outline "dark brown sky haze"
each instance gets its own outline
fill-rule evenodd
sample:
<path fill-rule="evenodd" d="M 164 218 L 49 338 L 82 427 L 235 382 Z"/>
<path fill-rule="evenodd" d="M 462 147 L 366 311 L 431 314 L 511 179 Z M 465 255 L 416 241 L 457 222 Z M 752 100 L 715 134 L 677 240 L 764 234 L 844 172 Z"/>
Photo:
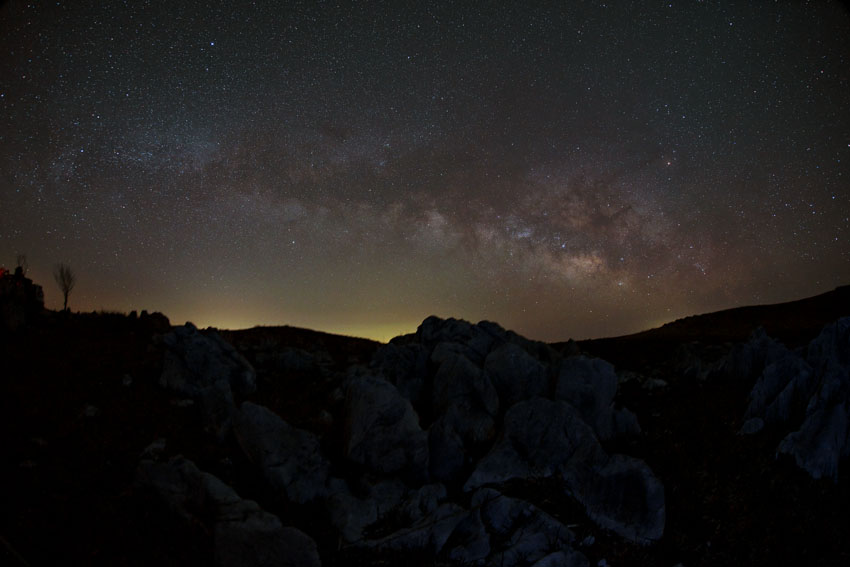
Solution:
<path fill-rule="evenodd" d="M 67 261 L 77 273 L 72 309 L 162 310 L 174 321 L 229 328 L 283 323 L 381 339 L 412 331 L 428 314 L 492 320 L 532 338 L 548 341 L 627 334 L 694 313 L 815 295 L 848 282 L 850 269 L 850 15 L 840 3 L 580 2 L 505 3 L 235 2 L 5 2 L 0 9 L 0 262 L 9 268 L 19 252 L 27 255 L 32 278 L 44 285 L 48 307 L 61 308 L 62 296 L 50 275 L 55 264 Z"/>

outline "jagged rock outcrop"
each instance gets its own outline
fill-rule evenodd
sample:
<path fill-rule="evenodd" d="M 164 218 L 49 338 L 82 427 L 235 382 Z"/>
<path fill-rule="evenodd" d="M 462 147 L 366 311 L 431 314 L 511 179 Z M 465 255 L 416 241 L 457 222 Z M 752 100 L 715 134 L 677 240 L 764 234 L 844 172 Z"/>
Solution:
<path fill-rule="evenodd" d="M 745 416 L 748 420 L 754 418 L 761 419 L 764 424 L 771 425 L 786 422 L 795 410 L 804 409 L 807 400 L 811 397 L 815 376 L 807 362 L 800 356 L 789 351 L 765 366 L 749 396 L 749 401 Z"/>
<path fill-rule="evenodd" d="M 432 424 L 428 431 L 429 451 L 429 473 L 432 479 L 440 482 L 451 483 L 456 481 L 460 476 L 467 463 L 467 454 L 464 441 L 449 420 L 441 418 Z"/>
<path fill-rule="evenodd" d="M 505 331 L 495 323 L 484 322 L 474 325 L 466 321 L 450 318 L 444 320 L 434 316 L 425 319 L 418 328 L 415 336 L 417 341 L 429 352 L 433 352 L 436 346 L 441 343 L 457 344 L 458 352 L 476 364 L 480 366 L 494 343 L 505 339 Z"/>
<path fill-rule="evenodd" d="M 443 342 L 435 346 L 430 359 L 436 369 L 431 382 L 432 397 L 431 402 L 432 413 L 443 417 L 444 421 L 469 445 L 484 443 L 492 440 L 497 432 L 495 419 L 499 408 L 499 398 L 496 390 L 480 366 L 473 363 L 464 353 L 470 351 L 457 343 Z"/>
<path fill-rule="evenodd" d="M 478 463 L 464 486 L 465 492 L 486 485 L 497 485 L 512 479 L 548 478 L 560 473 L 574 459 L 589 466 L 603 460 L 605 455 L 591 427 L 582 420 L 578 411 L 565 401 L 553 401 L 541 397 L 514 405 L 505 415 L 503 429 L 499 439 L 488 453 Z"/>
<path fill-rule="evenodd" d="M 355 374 L 349 379 L 345 390 L 343 448 L 346 458 L 365 467 L 370 471 L 380 474 L 404 473 L 415 476 L 427 475 L 428 453 L 428 434 L 420 428 L 418 416 L 411 405 L 390 382 L 373 376 Z"/>
<path fill-rule="evenodd" d="M 207 427 L 223 438 L 230 429 L 235 409 L 233 394 L 245 397 L 256 390 L 256 373 L 248 361 L 214 331 L 200 332 L 191 322 L 183 326 L 177 327 L 162 337 L 165 351 L 160 385 L 178 394 L 194 400 L 200 407 L 204 415 Z"/>
<path fill-rule="evenodd" d="M 380 373 L 397 388 L 400 393 L 416 407 L 420 406 L 422 391 L 427 378 L 429 353 L 424 346 L 418 343 L 402 343 L 392 341 L 376 351 L 371 364 L 373 369 Z"/>
<path fill-rule="evenodd" d="M 758 376 L 749 397 L 749 403 L 741 433 L 748 434 L 756 433 L 766 426 L 786 427 L 791 419 L 804 414 L 798 429 L 789 433 L 779 444 L 778 451 L 792 456 L 798 465 L 815 478 L 831 478 L 837 481 L 839 461 L 850 454 L 850 318 L 843 318 L 826 327 L 805 349 L 791 351 L 759 331 L 747 343 L 733 350 L 734 362 L 725 361 L 720 367 L 726 371 L 732 368 Z M 745 357 L 748 363 L 740 363 Z"/>
<path fill-rule="evenodd" d="M 202 333 L 191 322 L 176 328 L 162 338 L 166 348 L 160 384 L 172 390 L 190 397 L 199 397 L 207 386 L 218 382 L 224 382 L 239 396 L 247 396 L 256 390 L 256 374 L 250 363 L 217 333 L 213 329 Z"/>
<path fill-rule="evenodd" d="M 360 485 L 360 494 L 356 494 L 344 479 L 336 478 L 330 478 L 328 492 L 325 502 L 325 506 L 332 524 L 338 529 L 344 541 L 354 543 L 362 540 L 364 530 L 378 522 L 387 514 L 396 509 L 408 490 L 402 481 L 390 480 L 379 482 L 373 485 Z"/>
<path fill-rule="evenodd" d="M 546 396 L 549 392 L 549 373 L 546 366 L 528 353 L 525 349 L 514 343 L 503 343 L 492 350 L 488 353 L 484 362 L 484 371 L 496 389 L 501 403 L 507 408 L 518 402 L 539 396 Z"/>
<path fill-rule="evenodd" d="M 662 538 L 666 521 L 666 510 L 664 488 L 660 481 L 643 461 L 629 456 L 615 454 L 594 465 L 587 471 L 582 463 L 568 469 L 564 472 L 570 492 L 584 507 L 589 517 L 600 526 L 636 543 L 649 544 Z"/>
<path fill-rule="evenodd" d="M 582 356 L 565 358 L 560 364 L 555 384 L 554 398 L 567 401 L 579 411 L 584 421 L 593 427 L 598 437 L 603 440 L 625 433 L 638 433 L 639 429 L 636 416 L 627 410 L 614 408 L 614 404 L 618 383 L 618 379 L 613 366 L 606 361 Z"/>
<path fill-rule="evenodd" d="M 141 461 L 137 473 L 137 486 L 155 495 L 177 520 L 189 526 L 204 526 L 206 533 L 212 534 L 214 564 L 219 567 L 278 566 L 321 566 L 315 541 L 296 528 L 283 526 L 277 517 L 265 511 L 255 501 L 243 499 L 231 488 L 213 475 L 200 471 L 193 462 L 178 456 L 165 463 Z"/>
<path fill-rule="evenodd" d="M 486 485 L 498 485 L 512 479 L 556 478 L 564 482 L 564 490 L 584 505 L 593 521 L 633 541 L 648 542 L 660 538 L 664 524 L 664 495 L 660 483 L 639 460 L 607 456 L 598 441 L 620 434 L 640 432 L 635 415 L 614 405 L 618 382 L 613 366 L 604 361 L 581 356 L 563 357 L 545 344 L 530 341 L 487 321 L 474 325 L 464 321 L 428 317 L 414 335 L 405 336 L 378 350 L 372 362 L 372 371 L 402 388 L 416 404 L 418 415 L 430 418 L 428 430 L 429 478 L 470 491 Z M 629 485 L 629 490 L 616 488 L 621 479 Z M 476 462 L 483 449 L 486 455 Z"/>
<path fill-rule="evenodd" d="M 747 342 L 735 345 L 730 353 L 721 360 L 715 369 L 707 373 L 709 378 L 715 378 L 719 376 L 748 382 L 757 378 L 766 366 L 773 362 L 788 357 L 789 351 L 783 344 L 768 336 L 764 328 L 758 327 L 752 334 Z"/>
<path fill-rule="evenodd" d="M 831 478 L 837 482 L 839 460 L 850 455 L 850 318 L 843 318 L 825 328 L 807 347 L 807 361 L 816 379 L 807 381 L 805 385 L 814 390 L 808 402 L 805 418 L 798 430 L 789 434 L 779 445 L 779 451 L 793 456 L 799 466 L 816 478 Z"/>
<path fill-rule="evenodd" d="M 589 565 L 586 557 L 571 548 L 575 538 L 571 530 L 532 504 L 518 499 L 507 497 L 492 489 L 484 488 L 479 490 L 472 496 L 470 513 L 458 524 L 447 544 L 446 555 L 450 561 L 462 564 L 483 564 L 491 566 L 549 565 L 580 566 Z"/>
<path fill-rule="evenodd" d="M 487 485 L 498 485 L 512 479 L 558 478 L 563 481 L 563 489 L 584 506 L 590 518 L 600 525 L 631 541 L 648 544 L 661 538 L 665 522 L 665 504 L 663 486 L 642 461 L 621 455 L 609 456 L 602 448 L 591 427 L 583 421 L 577 410 L 567 402 L 538 398 L 514 405 L 506 414 L 503 434 L 490 452 L 478 464 L 463 489 L 468 490 Z"/>
<path fill-rule="evenodd" d="M 348 543 L 356 542 L 362 539 L 364 530 L 378 521 L 379 503 L 376 498 L 366 495 L 359 497 L 354 495 L 344 479 L 333 477 L 329 480 L 327 494 L 325 500 L 325 508 L 331 523 L 339 532 L 341 538 Z M 386 497 L 386 492 L 381 494 Z"/>
<path fill-rule="evenodd" d="M 427 484 L 415 489 L 411 489 L 398 479 L 384 480 L 371 484 L 360 482 L 358 495 L 344 479 L 330 478 L 326 508 L 333 525 L 338 528 L 345 542 L 368 546 L 380 545 L 376 542 L 382 538 L 369 540 L 364 537 L 364 531 L 380 522 L 392 521 L 395 525 L 412 527 L 437 510 L 440 505 L 446 501 L 447 493 L 445 486 L 439 483 Z"/>
<path fill-rule="evenodd" d="M 467 511 L 459 505 L 452 502 L 446 502 L 440 504 L 430 513 L 388 535 L 379 538 L 360 541 L 358 546 L 377 551 L 418 551 L 436 555 L 442 550 L 446 542 L 457 526 L 467 516 Z"/>
<path fill-rule="evenodd" d="M 262 406 L 246 401 L 241 406 L 234 419 L 234 433 L 239 444 L 249 459 L 259 467 L 266 481 L 288 501 L 302 504 L 325 496 L 330 464 L 322 453 L 319 439 L 315 434 L 291 426 L 272 411 Z"/>
<path fill-rule="evenodd" d="M 161 382 L 176 391 L 222 410 L 215 423 L 229 424 L 241 449 L 284 502 L 321 507 L 345 544 L 374 551 L 420 551 L 458 561 L 484 565 L 587 565 L 587 558 L 572 549 L 573 533 L 529 502 L 503 496 L 492 489 L 512 480 L 552 479 L 569 498 L 577 499 L 593 522 L 630 540 L 644 543 L 660 538 L 664 524 L 664 490 L 643 462 L 622 455 L 608 456 L 598 440 L 640 430 L 633 415 L 614 406 L 618 379 L 611 364 L 582 356 L 563 357 L 547 345 L 528 340 L 497 325 L 429 317 L 414 334 L 398 338 L 378 350 L 367 368 L 354 367 L 334 378 L 341 383 L 332 394 L 340 438 L 333 445 L 340 454 L 325 456 L 318 435 L 293 427 L 270 409 L 246 400 L 237 411 L 233 406 L 233 393 L 246 394 L 254 384 L 241 361 L 192 326 L 177 329 L 165 339 L 168 354 Z M 275 367 L 274 353 L 264 353 L 267 366 Z"/>

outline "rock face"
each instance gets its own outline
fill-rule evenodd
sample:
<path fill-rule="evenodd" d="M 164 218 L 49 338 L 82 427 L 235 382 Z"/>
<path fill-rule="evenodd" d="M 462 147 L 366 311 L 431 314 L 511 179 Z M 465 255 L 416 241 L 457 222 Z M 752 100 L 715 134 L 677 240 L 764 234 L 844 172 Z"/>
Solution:
<path fill-rule="evenodd" d="M 806 392 L 814 390 L 807 404 L 805 419 L 798 430 L 789 434 L 780 444 L 779 451 L 793 456 L 798 464 L 816 478 L 827 477 L 837 481 L 839 460 L 850 455 L 850 318 L 844 318 L 826 327 L 807 347 L 807 361 L 816 379 L 806 381 L 799 389 Z"/>
<path fill-rule="evenodd" d="M 484 363 L 484 370 L 497 391 L 501 403 L 508 407 L 518 402 L 534 397 L 547 395 L 549 391 L 549 379 L 548 370 L 545 365 L 532 356 L 525 350 L 516 344 L 505 342 L 488 353 Z"/>
<path fill-rule="evenodd" d="M 422 392 L 427 378 L 429 353 L 421 344 L 415 343 L 404 344 L 391 342 L 378 350 L 375 354 L 372 361 L 372 367 L 378 370 L 389 381 L 394 384 L 403 397 L 409 400 L 416 406 L 420 404 Z"/>
<path fill-rule="evenodd" d="M 461 476 L 463 470 L 466 465 L 467 457 L 464 441 L 452 425 L 449 420 L 439 419 L 429 428 L 429 473 L 434 480 L 441 482 L 453 482 Z"/>
<path fill-rule="evenodd" d="M 367 367 L 353 367 L 335 377 L 341 385 L 331 395 L 337 415 L 332 416 L 339 438 L 325 445 L 339 454 L 325 455 L 319 435 L 293 427 L 270 409 L 246 400 L 236 409 L 233 399 L 254 390 L 254 371 L 216 335 L 200 333 L 191 325 L 177 329 L 164 338 L 167 352 L 161 383 L 204 407 L 206 419 L 218 433 L 231 430 L 241 449 L 284 503 L 320 507 L 345 545 L 380 552 L 419 552 L 455 563 L 501 566 L 588 565 L 587 559 L 573 548 L 574 536 L 568 528 L 530 502 L 500 494 L 507 482 L 546 479 L 566 496 L 582 504 L 590 521 L 631 541 L 645 543 L 660 539 L 664 526 L 664 490 L 643 461 L 621 455 L 608 455 L 598 440 L 640 431 L 633 415 L 614 406 L 618 380 L 610 363 L 578 355 L 565 357 L 543 343 L 532 342 L 487 321 L 475 325 L 460 320 L 429 317 L 412 336 L 399 337 L 378 350 Z M 223 564 L 232 564 L 241 553 L 262 565 L 279 551 L 272 539 L 283 537 L 279 524 L 244 503 L 211 480 L 203 488 L 235 511 L 230 524 L 222 511 L 214 520 L 216 540 L 228 543 L 215 551 Z M 181 478 L 192 475 L 186 462 L 146 467 L 147 475 Z M 180 512 L 193 509 L 184 502 L 195 489 L 164 489 Z M 310 546 L 288 531 L 283 545 L 304 550 Z M 285 363 L 306 373 L 309 364 Z"/>
<path fill-rule="evenodd" d="M 213 553 L 215 565 L 219 567 L 264 566 L 321 566 L 315 541 L 301 531 L 291 527 L 283 527 L 277 517 L 263 510 L 254 501 L 242 499 L 228 486 L 212 475 L 201 471 L 190 461 L 182 457 L 175 457 L 167 463 L 141 461 L 137 474 L 137 485 L 155 495 L 178 521 L 191 525 L 203 525 L 213 535 Z"/>
<path fill-rule="evenodd" d="M 747 382 L 757 378 L 768 364 L 788 356 L 788 349 L 782 344 L 768 336 L 763 328 L 760 327 L 753 332 L 748 342 L 736 345 L 730 353 L 722 360 L 715 371 L 708 374 L 717 376 L 717 374 Z"/>
<path fill-rule="evenodd" d="M 431 356 L 431 362 L 436 368 L 431 383 L 431 411 L 445 419 L 445 423 L 470 445 L 484 443 L 493 439 L 496 432 L 495 418 L 499 408 L 499 399 L 495 388 L 480 367 L 472 362 L 464 353 L 467 349 L 457 348 L 456 343 L 442 342 L 435 347 Z"/>
<path fill-rule="evenodd" d="M 576 538 L 570 529 L 528 502 L 504 496 L 495 490 L 485 488 L 477 491 L 472 498 L 470 512 L 456 528 L 447 546 L 449 560 L 462 564 L 483 564 L 495 566 L 544 565 L 559 565 L 582 566 L 588 565 L 587 558 L 570 548 Z"/>
<path fill-rule="evenodd" d="M 352 461 L 365 467 L 370 471 L 381 474 L 399 473 L 420 474 L 427 470 L 428 456 L 428 445 L 427 434 L 420 428 L 418 417 L 409 401 L 405 399 L 391 383 L 372 376 L 352 376 L 348 383 L 345 394 L 343 444 L 345 456 Z"/>
<path fill-rule="evenodd" d="M 233 394 L 245 397 L 256 390 L 256 373 L 249 363 L 214 331 L 202 333 L 191 322 L 164 335 L 165 352 L 160 385 L 199 404 L 204 415 L 207 427 L 222 437 L 229 431 L 235 409 Z"/>
<path fill-rule="evenodd" d="M 734 351 L 736 359 L 724 365 L 723 369 L 734 368 L 757 377 L 751 393 L 742 433 L 756 433 L 766 426 L 787 428 L 796 416 L 804 415 L 798 429 L 789 433 L 779 444 L 778 451 L 792 456 L 798 465 L 815 478 L 831 478 L 837 482 L 839 461 L 850 454 L 850 318 L 843 318 L 826 327 L 805 349 L 790 351 L 761 332 L 753 336 L 749 342 Z M 749 362 L 745 364 L 740 363 L 745 357 Z"/>
<path fill-rule="evenodd" d="M 604 453 L 591 427 L 582 420 L 577 410 L 564 401 L 552 401 L 541 397 L 514 405 L 505 416 L 502 435 L 487 455 L 480 460 L 464 486 L 467 491 L 486 485 L 500 484 L 513 479 L 548 478 L 561 473 L 573 459 L 591 466 L 604 460 Z"/>
<path fill-rule="evenodd" d="M 577 410 L 566 402 L 538 398 L 514 405 L 506 416 L 503 435 L 490 452 L 480 461 L 463 488 L 469 490 L 486 485 L 499 484 L 511 479 L 558 478 L 563 481 L 564 490 L 584 506 L 590 518 L 601 526 L 635 542 L 650 543 L 661 538 L 665 522 L 665 504 L 663 487 L 642 461 L 621 455 L 608 456 L 602 448 L 591 427 L 582 420 Z"/>
<path fill-rule="evenodd" d="M 639 543 L 648 544 L 659 540 L 663 534 L 666 518 L 665 498 L 663 486 L 643 461 L 623 455 L 613 455 L 586 471 L 581 467 L 566 471 L 566 476 L 576 498 L 584 505 L 589 517 L 602 527 L 610 530 L 624 538 Z"/>
<path fill-rule="evenodd" d="M 618 380 L 612 364 L 600 359 L 592 359 L 581 355 L 564 359 L 560 364 L 555 385 L 554 398 L 566 401 L 579 410 L 585 422 L 591 425 L 600 439 L 608 439 L 618 434 L 639 432 L 636 416 L 624 409 L 614 410 L 614 400 L 617 390 Z"/>
<path fill-rule="evenodd" d="M 432 555 L 438 555 L 453 532 L 468 513 L 465 509 L 455 503 L 447 502 L 438 505 L 430 514 L 421 517 L 404 527 L 384 537 L 361 542 L 359 546 L 379 551 L 415 551 L 426 552 Z"/>
<path fill-rule="evenodd" d="M 634 414 L 614 407 L 618 379 L 610 363 L 581 356 L 562 357 L 545 344 L 529 341 L 488 321 L 473 325 L 464 321 L 431 317 L 423 322 L 415 334 L 399 338 L 376 353 L 369 371 L 398 386 L 392 393 L 406 393 L 428 434 L 428 471 L 432 480 L 469 491 L 517 479 L 554 478 L 561 481 L 564 491 L 584 505 L 590 519 L 630 540 L 646 543 L 661 538 L 665 519 L 664 493 L 660 483 L 640 460 L 606 454 L 598 440 L 640 431 Z M 386 412 L 382 404 L 368 403 L 368 407 L 378 407 L 372 420 L 395 424 L 406 411 Z M 392 431 L 411 430 L 404 435 L 420 446 L 417 428 L 392 426 Z M 386 459 L 390 463 L 403 463 L 403 457 Z M 385 414 L 397 416 L 388 420 L 377 416 Z M 405 445 L 395 437 L 390 445 Z M 373 379 L 369 388 L 379 388 Z"/>
<path fill-rule="evenodd" d="M 241 355 L 215 331 L 201 332 L 190 322 L 163 336 L 163 341 L 167 348 L 160 383 L 168 388 L 191 397 L 202 395 L 204 389 L 219 382 L 226 383 L 236 395 L 245 396 L 256 391 L 256 374 L 248 361 Z"/>
<path fill-rule="evenodd" d="M 260 468 L 267 482 L 288 501 L 301 504 L 314 500 L 325 495 L 329 468 L 329 463 L 322 454 L 318 437 L 312 433 L 292 427 L 276 414 L 264 407 L 250 402 L 244 402 L 234 419 L 234 432 L 238 442 L 249 459 Z"/>
<path fill-rule="evenodd" d="M 749 402 L 745 418 L 761 418 L 764 424 L 773 425 L 787 421 L 795 410 L 803 409 L 807 400 L 811 397 L 815 377 L 810 366 L 802 357 L 788 351 L 766 364 L 749 397 Z"/>

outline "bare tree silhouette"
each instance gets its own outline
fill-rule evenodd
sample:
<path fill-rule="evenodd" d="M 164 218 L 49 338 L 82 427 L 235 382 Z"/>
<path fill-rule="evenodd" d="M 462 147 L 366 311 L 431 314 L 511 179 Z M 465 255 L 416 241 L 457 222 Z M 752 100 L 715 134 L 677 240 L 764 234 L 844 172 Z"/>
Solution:
<path fill-rule="evenodd" d="M 64 302 L 63 311 L 67 311 L 68 307 L 68 296 L 74 287 L 76 282 L 76 277 L 68 264 L 61 263 L 56 266 L 54 273 L 54 278 L 62 291 L 64 298 Z"/>

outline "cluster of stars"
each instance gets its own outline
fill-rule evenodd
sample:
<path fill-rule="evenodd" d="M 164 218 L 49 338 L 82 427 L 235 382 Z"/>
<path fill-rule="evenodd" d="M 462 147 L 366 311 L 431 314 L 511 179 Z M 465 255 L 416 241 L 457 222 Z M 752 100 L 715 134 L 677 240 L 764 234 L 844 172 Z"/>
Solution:
<path fill-rule="evenodd" d="M 291 324 L 382 338 L 409 331 L 428 314 L 494 320 L 535 338 L 553 340 L 628 333 L 669 318 L 759 301 L 780 301 L 821 292 L 845 283 L 850 270 L 850 139 L 850 15 L 836 2 L 808 6 L 731 7 L 679 2 L 639 8 L 584 2 L 476 6 L 423 3 L 402 11 L 393 3 L 336 6 L 292 1 L 275 7 L 240 1 L 168 4 L 105 2 L 85 9 L 72 3 L 7 4 L 0 8 L 0 31 L 8 48 L 0 57 L 0 211 L 0 264 L 26 252 L 34 277 L 48 285 L 53 263 L 68 260 L 79 272 L 76 309 L 153 309 L 203 325 Z"/>

